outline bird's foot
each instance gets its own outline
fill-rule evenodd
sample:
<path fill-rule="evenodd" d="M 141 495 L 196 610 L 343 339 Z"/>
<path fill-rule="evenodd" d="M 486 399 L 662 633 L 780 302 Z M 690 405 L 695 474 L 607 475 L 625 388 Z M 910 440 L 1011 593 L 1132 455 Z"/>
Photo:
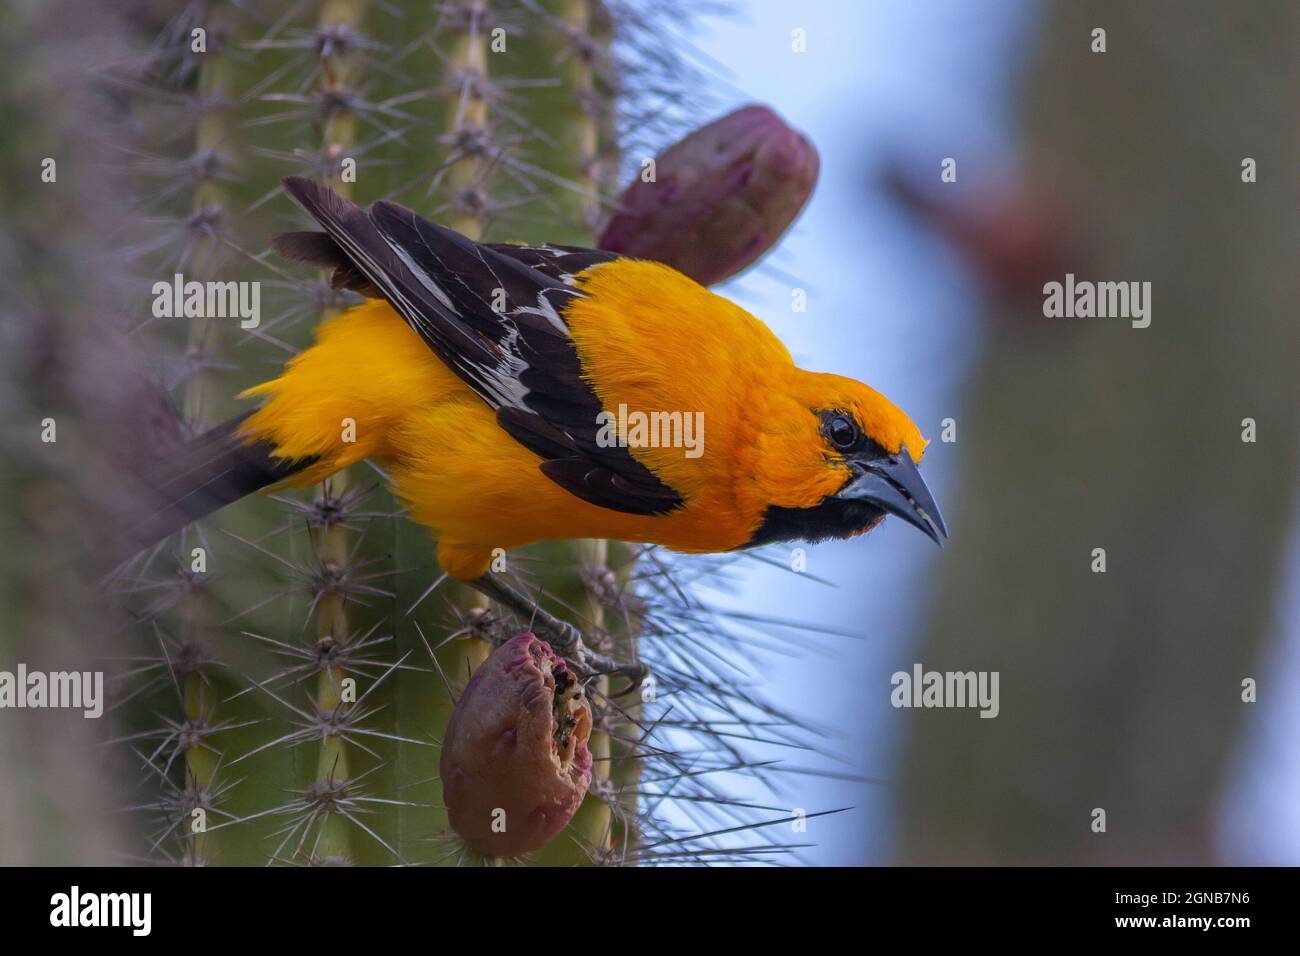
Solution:
<path fill-rule="evenodd" d="M 628 685 L 609 696 L 619 696 L 638 689 L 648 674 L 648 668 L 642 662 L 622 663 L 609 656 L 591 649 L 585 642 L 580 631 L 573 625 L 552 617 L 548 620 L 535 620 L 532 629 L 537 636 L 548 643 L 585 678 L 597 676 L 624 677 L 628 679 Z"/>
<path fill-rule="evenodd" d="M 531 630 L 540 638 L 548 643 L 556 652 L 565 657 L 579 657 L 591 654 L 584 641 L 581 632 L 576 626 L 548 615 L 543 618 L 539 610 L 538 616 L 532 623 Z"/>
<path fill-rule="evenodd" d="M 557 618 L 491 574 L 486 574 L 470 583 L 484 594 L 513 611 L 523 619 L 531 621 L 530 629 L 570 663 L 583 678 L 602 675 L 628 677 L 629 685 L 611 696 L 617 696 L 637 689 L 648 674 L 648 668 L 639 662 L 620 663 L 607 655 L 594 650 L 587 645 L 580 630 L 573 625 Z"/>

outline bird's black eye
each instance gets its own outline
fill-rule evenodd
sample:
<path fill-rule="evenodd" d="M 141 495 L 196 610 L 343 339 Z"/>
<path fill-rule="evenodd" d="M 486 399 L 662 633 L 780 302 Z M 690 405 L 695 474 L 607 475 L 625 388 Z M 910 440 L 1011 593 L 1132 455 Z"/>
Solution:
<path fill-rule="evenodd" d="M 840 450 L 849 450 L 856 444 L 859 438 L 859 432 L 855 422 L 843 415 L 836 414 L 828 419 L 826 423 L 826 435 L 834 446 Z"/>

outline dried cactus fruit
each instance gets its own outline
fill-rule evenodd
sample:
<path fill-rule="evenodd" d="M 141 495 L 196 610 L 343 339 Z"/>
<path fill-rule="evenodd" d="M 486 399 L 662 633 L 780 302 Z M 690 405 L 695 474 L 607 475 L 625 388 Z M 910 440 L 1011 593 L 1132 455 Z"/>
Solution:
<path fill-rule="evenodd" d="M 566 826 L 585 797 L 592 775 L 592 758 L 587 746 L 592 728 L 592 713 L 579 680 L 550 646 L 527 631 L 502 644 L 475 672 L 456 705 L 446 731 L 439 766 L 451 826 L 473 850 L 490 857 L 515 857 L 544 846 Z"/>
<path fill-rule="evenodd" d="M 771 248 L 803 208 L 815 185 L 820 164 L 814 146 L 767 107 L 752 104 L 695 130 L 655 159 L 653 182 L 643 174 L 621 195 L 619 210 L 604 228 L 599 244 L 602 249 L 666 263 L 708 286 L 742 272 Z"/>

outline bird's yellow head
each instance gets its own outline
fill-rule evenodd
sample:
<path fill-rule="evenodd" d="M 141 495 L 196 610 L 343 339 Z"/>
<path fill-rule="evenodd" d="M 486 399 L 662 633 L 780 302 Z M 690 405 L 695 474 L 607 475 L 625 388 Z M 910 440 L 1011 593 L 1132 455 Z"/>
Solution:
<path fill-rule="evenodd" d="M 879 392 L 860 382 L 843 377 L 794 369 L 793 381 L 781 394 L 782 409 L 773 417 L 780 424 L 763 428 L 764 462 L 784 462 L 769 478 L 764 518 L 751 544 L 783 540 L 819 540 L 849 537 L 871 529 L 890 513 L 923 531 L 940 545 L 948 532 L 938 508 L 917 467 L 928 444 L 911 418 Z"/>

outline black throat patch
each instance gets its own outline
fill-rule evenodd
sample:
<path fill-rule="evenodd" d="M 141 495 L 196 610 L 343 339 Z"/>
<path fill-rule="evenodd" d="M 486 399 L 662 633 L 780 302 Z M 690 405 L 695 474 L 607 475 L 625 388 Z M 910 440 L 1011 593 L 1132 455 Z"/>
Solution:
<path fill-rule="evenodd" d="M 786 541 L 808 541 L 813 543 L 826 540 L 847 538 L 870 529 L 884 517 L 884 510 L 862 500 L 828 497 L 812 508 L 789 508 L 769 505 L 764 512 L 763 521 L 745 547 Z"/>

